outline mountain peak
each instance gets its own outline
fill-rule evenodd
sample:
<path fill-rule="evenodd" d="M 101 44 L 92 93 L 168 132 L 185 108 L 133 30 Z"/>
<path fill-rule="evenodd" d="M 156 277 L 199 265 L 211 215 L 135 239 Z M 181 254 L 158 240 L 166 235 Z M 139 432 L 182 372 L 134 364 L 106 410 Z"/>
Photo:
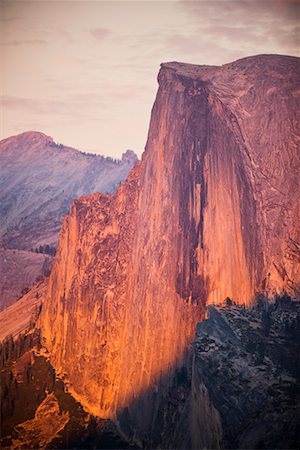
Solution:
<path fill-rule="evenodd" d="M 17 135 L 20 137 L 27 139 L 38 140 L 36 139 L 42 140 L 53 141 L 53 138 L 41 132 L 37 131 L 27 131 Z"/>
<path fill-rule="evenodd" d="M 27 131 L 17 135 L 9 137 L 0 141 L 3 144 L 7 144 L 10 146 L 15 143 L 16 144 L 45 144 L 53 142 L 53 138 L 41 132 L 35 131 Z"/>

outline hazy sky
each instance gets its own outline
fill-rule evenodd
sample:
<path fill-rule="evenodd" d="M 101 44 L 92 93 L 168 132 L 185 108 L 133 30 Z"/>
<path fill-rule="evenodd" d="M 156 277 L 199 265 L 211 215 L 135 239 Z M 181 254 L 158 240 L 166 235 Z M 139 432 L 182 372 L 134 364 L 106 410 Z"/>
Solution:
<path fill-rule="evenodd" d="M 245 56 L 262 53 L 286 54 L 299 56 L 299 1 L 248 0 L 192 1 L 176 0 L 163 1 L 49 1 L 19 2 L 0 0 L 1 68 L 1 139 L 28 130 L 41 131 L 53 137 L 55 141 L 81 149 L 118 157 L 129 147 L 140 155 L 145 147 L 151 109 L 157 89 L 156 77 L 161 62 L 178 61 L 200 64 L 223 64 Z"/>

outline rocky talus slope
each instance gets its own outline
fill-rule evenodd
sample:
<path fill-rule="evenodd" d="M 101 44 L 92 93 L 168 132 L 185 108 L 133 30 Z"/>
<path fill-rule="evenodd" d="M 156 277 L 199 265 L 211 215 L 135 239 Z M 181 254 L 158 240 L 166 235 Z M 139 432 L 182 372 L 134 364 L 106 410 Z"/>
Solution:
<path fill-rule="evenodd" d="M 26 132 L 0 141 L 0 254 L 1 258 L 0 295 L 0 310 L 7 306 L 21 294 L 22 289 L 30 287 L 37 276 L 43 275 L 48 271 L 51 260 L 59 239 L 59 232 L 63 218 L 69 211 L 73 199 L 77 197 L 95 192 L 113 192 L 126 177 L 130 170 L 137 161 L 137 156 L 130 150 L 124 153 L 121 160 L 115 160 L 98 155 L 87 154 L 61 144 L 56 144 L 52 138 L 39 132 Z M 37 254 L 31 250 L 42 251 L 46 254 Z"/>
<path fill-rule="evenodd" d="M 158 77 L 159 90 L 153 107 L 147 145 L 141 163 L 133 169 L 125 183 L 111 196 L 96 194 L 76 200 L 63 225 L 60 242 L 40 320 L 44 344 L 49 349 L 52 365 L 62 374 L 75 398 L 96 415 L 113 418 L 135 438 L 145 439 L 150 435 L 175 373 L 186 363 L 196 324 L 202 318 L 205 304 L 222 302 L 228 296 L 238 303 L 251 305 L 257 292 L 271 295 L 284 289 L 295 297 L 299 291 L 299 162 L 297 108 L 299 59 L 291 57 L 262 55 L 244 59 L 219 67 L 198 66 L 176 63 L 163 64 Z M 212 418 L 219 415 L 212 408 L 209 413 Z M 218 440 L 218 424 L 213 434 Z"/>

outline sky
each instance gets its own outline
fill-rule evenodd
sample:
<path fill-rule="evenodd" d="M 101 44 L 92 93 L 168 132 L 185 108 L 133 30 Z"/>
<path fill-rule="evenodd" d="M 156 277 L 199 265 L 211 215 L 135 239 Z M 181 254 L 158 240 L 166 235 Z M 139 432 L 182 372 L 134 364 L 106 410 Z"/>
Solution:
<path fill-rule="evenodd" d="M 249 55 L 271 53 L 299 56 L 300 16 L 300 2 L 287 0 L 248 0 L 190 1 L 180 0 L 158 1 L 72 1 L 22 1 L 0 0 L 0 30 L 1 98 L 0 139 L 29 130 L 40 131 L 52 137 L 57 142 L 80 149 L 118 158 L 126 149 L 132 149 L 140 156 L 144 149 L 146 142 L 151 110 L 157 90 L 157 76 L 161 62 L 174 61 L 202 64 L 221 65 Z"/>

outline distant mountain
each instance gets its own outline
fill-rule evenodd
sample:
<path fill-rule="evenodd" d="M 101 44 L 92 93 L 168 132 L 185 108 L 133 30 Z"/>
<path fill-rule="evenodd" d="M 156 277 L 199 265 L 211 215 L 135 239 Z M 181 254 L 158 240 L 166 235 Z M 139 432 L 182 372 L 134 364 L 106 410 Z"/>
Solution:
<path fill-rule="evenodd" d="M 115 160 L 109 157 L 85 153 L 61 144 L 56 144 L 51 137 L 38 132 L 26 132 L 19 135 L 0 141 L 0 156 L 1 160 L 0 179 L 0 236 L 8 247 L 29 250 L 40 245 L 56 245 L 58 241 L 58 234 L 63 216 L 68 213 L 71 203 L 74 198 L 96 192 L 110 193 L 115 190 L 120 182 L 125 180 L 129 171 L 139 158 L 130 150 L 124 153 L 121 160 Z"/>
<path fill-rule="evenodd" d="M 0 141 L 0 229 L 1 255 L 7 249 L 21 250 L 29 252 L 25 259 L 23 251 L 21 259 L 15 252 L 12 259 L 11 251 L 7 258 L 7 264 L 3 263 L 0 285 L 0 305 L 11 301 L 10 294 L 11 275 L 16 269 L 22 278 L 25 270 L 33 275 L 26 278 L 26 284 L 30 285 L 37 273 L 41 273 L 47 259 L 51 259 L 58 241 L 59 232 L 63 216 L 67 214 L 74 198 L 96 192 L 111 193 L 117 188 L 120 182 L 124 181 L 133 165 L 138 161 L 136 154 L 129 149 L 123 154 L 121 160 L 83 152 L 64 145 L 55 143 L 52 138 L 42 133 L 30 131 Z M 49 257 L 38 255 L 30 250 L 51 255 Z M 13 294 L 13 299 L 17 294 L 19 288 Z M 29 269 L 34 265 L 34 270 Z"/>

